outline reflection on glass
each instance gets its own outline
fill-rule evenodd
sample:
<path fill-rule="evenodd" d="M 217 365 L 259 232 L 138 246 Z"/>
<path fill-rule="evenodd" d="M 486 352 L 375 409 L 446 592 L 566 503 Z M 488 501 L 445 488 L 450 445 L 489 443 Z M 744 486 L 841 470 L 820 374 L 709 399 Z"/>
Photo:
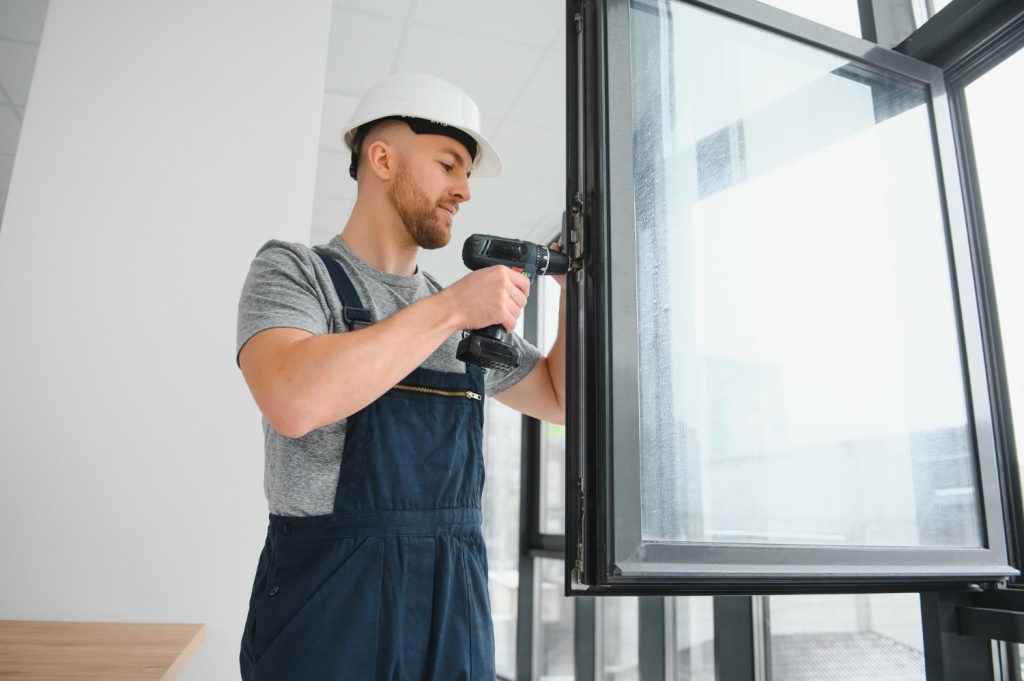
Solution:
<path fill-rule="evenodd" d="M 600 637 L 598 653 L 600 663 L 599 667 L 601 676 L 605 681 L 639 681 L 639 600 L 635 597 L 615 597 L 613 598 L 597 598 L 596 603 L 600 628 Z"/>
<path fill-rule="evenodd" d="M 924 681 L 925 677 L 919 598 L 916 594 L 860 594 L 854 595 L 802 596 L 770 597 L 771 661 L 773 678 L 788 681 Z"/>
<path fill-rule="evenodd" d="M 674 608 L 675 650 L 674 668 L 675 672 L 674 681 L 715 681 L 716 675 L 714 656 L 714 623 L 713 600 L 709 597 L 676 597 L 669 599 Z M 788 677 L 776 677 L 783 681 Z"/>
<path fill-rule="evenodd" d="M 928 101 L 924 88 L 873 72 L 834 55 L 680 2 L 633 2 L 631 8 L 633 63 L 642 529 L 643 540 L 824 545 L 981 547 L 980 512 L 944 226 L 931 137 Z"/>
<path fill-rule="evenodd" d="M 542 533 L 559 535 L 564 534 L 565 501 L 565 426 L 541 422 L 540 457 L 541 488 L 540 503 L 540 529 Z M 557 335 L 558 314 L 561 289 L 557 283 L 548 277 L 542 277 L 537 280 L 539 308 L 540 312 L 538 322 L 538 347 L 546 354 L 550 349 Z"/>
<path fill-rule="evenodd" d="M 521 418 L 518 413 L 494 400 L 487 400 L 486 405 L 484 440 L 484 455 L 487 480 L 482 497 L 483 515 L 483 531 L 488 553 L 488 584 L 495 638 L 496 667 L 499 674 L 514 678 L 516 669 L 516 641 L 518 589 Z"/>
<path fill-rule="evenodd" d="M 574 639 L 575 613 L 573 600 L 564 596 L 564 564 L 561 560 L 537 559 L 537 585 L 539 593 L 535 600 L 535 639 L 538 643 L 536 660 L 539 667 L 539 678 L 543 681 L 566 681 L 575 677 Z"/>
<path fill-rule="evenodd" d="M 862 36 L 857 0 L 831 0 L 827 2 L 820 0 L 759 0 L 763 3 L 858 37 Z"/>
<path fill-rule="evenodd" d="M 1020 86 L 1024 81 L 1024 52 L 1018 52 L 967 87 L 966 91 L 974 152 L 977 166 L 998 311 L 1009 395 L 1012 412 L 1018 460 L 1024 457 L 1024 421 L 1021 417 L 1024 404 L 1024 278 L 1019 262 L 1024 252 L 1024 219 L 1020 206 L 1020 162 L 1024 155 L 1024 134 L 1019 123 L 1024 116 L 1024 102 Z"/>

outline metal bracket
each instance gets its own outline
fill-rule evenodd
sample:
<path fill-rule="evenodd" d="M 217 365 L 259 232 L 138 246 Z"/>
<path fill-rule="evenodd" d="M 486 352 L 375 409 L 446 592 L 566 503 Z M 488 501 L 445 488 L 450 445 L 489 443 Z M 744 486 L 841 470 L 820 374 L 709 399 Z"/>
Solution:
<path fill-rule="evenodd" d="M 1012 610 L 980 607 L 958 606 L 957 610 L 958 632 L 962 635 L 1020 643 L 1024 643 L 1024 613 Z"/>
<path fill-rule="evenodd" d="M 957 623 L 957 631 L 960 635 L 1020 643 L 1024 643 L 1024 590 L 1013 588 L 1000 588 L 972 591 L 970 599 L 956 605 Z"/>

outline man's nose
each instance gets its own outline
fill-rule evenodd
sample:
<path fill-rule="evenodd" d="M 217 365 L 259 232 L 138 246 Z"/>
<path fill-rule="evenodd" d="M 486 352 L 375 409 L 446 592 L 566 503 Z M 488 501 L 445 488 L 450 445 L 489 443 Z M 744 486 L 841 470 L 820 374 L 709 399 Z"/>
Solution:
<path fill-rule="evenodd" d="M 471 197 L 471 193 L 469 185 L 469 180 L 468 176 L 463 176 L 452 188 L 450 192 L 453 198 L 455 198 L 461 202 L 469 201 Z"/>

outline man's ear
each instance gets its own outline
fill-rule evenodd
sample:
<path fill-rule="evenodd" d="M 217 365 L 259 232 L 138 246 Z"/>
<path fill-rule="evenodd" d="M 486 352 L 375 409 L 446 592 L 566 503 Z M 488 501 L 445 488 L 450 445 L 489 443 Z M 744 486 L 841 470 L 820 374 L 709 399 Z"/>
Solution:
<path fill-rule="evenodd" d="M 370 171 L 374 173 L 381 181 L 388 181 L 391 177 L 394 171 L 395 161 L 395 150 L 392 145 L 382 140 L 378 139 L 370 144 L 367 150 L 367 162 Z"/>

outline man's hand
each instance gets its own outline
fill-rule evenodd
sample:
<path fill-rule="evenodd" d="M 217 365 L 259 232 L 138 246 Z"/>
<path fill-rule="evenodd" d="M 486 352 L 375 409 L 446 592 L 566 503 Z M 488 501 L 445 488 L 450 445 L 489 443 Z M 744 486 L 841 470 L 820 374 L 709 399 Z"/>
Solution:
<path fill-rule="evenodd" d="M 471 272 L 439 294 L 447 297 L 459 316 L 460 327 L 466 329 L 479 329 L 495 324 L 501 324 L 508 332 L 514 330 L 518 319 L 528 299 L 530 280 L 520 272 L 501 265 L 497 265 Z"/>

